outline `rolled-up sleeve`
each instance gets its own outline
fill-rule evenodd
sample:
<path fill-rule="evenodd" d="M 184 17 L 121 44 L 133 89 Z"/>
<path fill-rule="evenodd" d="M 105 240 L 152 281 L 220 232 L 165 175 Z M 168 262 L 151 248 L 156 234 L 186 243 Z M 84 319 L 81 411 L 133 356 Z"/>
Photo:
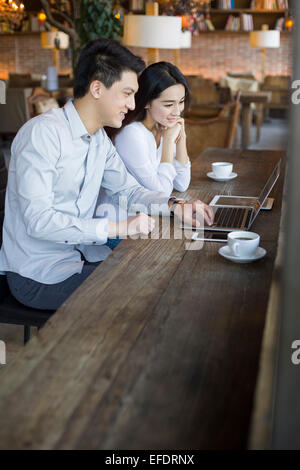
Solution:
<path fill-rule="evenodd" d="M 55 182 L 59 175 L 56 166 L 60 156 L 60 140 L 59 135 L 52 126 L 48 126 L 42 122 L 38 122 L 31 128 L 30 135 L 24 140 L 19 139 L 13 153 L 21 155 L 16 164 L 16 185 L 18 200 L 26 230 L 30 237 L 59 243 L 78 244 L 102 244 L 107 241 L 108 229 L 108 221 L 105 217 L 100 219 L 82 218 L 54 209 L 54 194 Z"/>
<path fill-rule="evenodd" d="M 173 189 L 173 181 L 176 176 L 176 171 L 173 164 L 168 162 L 162 162 L 157 167 L 153 164 L 151 152 L 156 152 L 155 148 L 150 148 L 149 143 L 145 137 L 144 132 L 136 127 L 127 126 L 116 138 L 116 147 L 127 169 L 136 179 L 142 186 L 152 191 L 158 191 L 170 195 Z"/>
<path fill-rule="evenodd" d="M 189 186 L 191 177 L 191 164 L 189 160 L 186 164 L 184 164 L 174 159 L 174 165 L 176 172 L 176 176 L 173 183 L 174 184 L 174 188 L 178 191 L 183 192 L 187 190 Z"/>

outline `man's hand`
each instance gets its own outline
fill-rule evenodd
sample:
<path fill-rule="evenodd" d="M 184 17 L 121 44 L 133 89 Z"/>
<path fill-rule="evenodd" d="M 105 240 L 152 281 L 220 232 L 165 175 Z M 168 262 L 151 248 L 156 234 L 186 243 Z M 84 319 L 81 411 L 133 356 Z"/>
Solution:
<path fill-rule="evenodd" d="M 111 238 L 117 238 L 115 237 L 125 238 L 128 236 L 143 235 L 147 235 L 154 229 L 155 225 L 155 219 L 143 213 L 137 215 L 124 220 L 120 222 L 109 222 L 109 228 L 108 237 Z"/>
<path fill-rule="evenodd" d="M 174 210 L 174 214 L 182 221 L 182 223 L 188 226 L 200 227 L 204 225 L 203 221 L 208 225 L 212 225 L 214 217 L 214 213 L 212 208 L 208 205 L 199 200 L 188 202 L 183 203 L 185 204 L 177 204 Z"/>

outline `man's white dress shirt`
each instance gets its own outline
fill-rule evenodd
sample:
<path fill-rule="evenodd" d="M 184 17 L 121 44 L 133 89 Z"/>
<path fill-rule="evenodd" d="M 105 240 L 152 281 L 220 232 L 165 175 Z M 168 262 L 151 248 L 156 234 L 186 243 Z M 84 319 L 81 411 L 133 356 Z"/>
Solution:
<path fill-rule="evenodd" d="M 108 236 L 108 217 L 94 218 L 94 214 L 100 186 L 104 188 L 114 203 L 118 203 L 120 196 L 128 199 L 128 208 L 131 204 L 140 203 L 149 207 L 151 203 L 159 204 L 165 209 L 168 199 L 164 194 L 147 190 L 139 185 L 135 179 L 127 171 L 115 148 L 102 128 L 92 135 L 88 133 L 71 100 L 63 108 L 52 110 L 28 121 L 19 131 L 12 145 L 5 205 L 5 216 L 3 228 L 3 242 L 0 254 L 0 271 L 11 271 L 45 284 L 59 283 L 76 273 L 81 273 L 83 263 L 78 249 L 83 252 L 88 261 L 99 261 L 105 259 L 111 251 L 105 244 Z"/>

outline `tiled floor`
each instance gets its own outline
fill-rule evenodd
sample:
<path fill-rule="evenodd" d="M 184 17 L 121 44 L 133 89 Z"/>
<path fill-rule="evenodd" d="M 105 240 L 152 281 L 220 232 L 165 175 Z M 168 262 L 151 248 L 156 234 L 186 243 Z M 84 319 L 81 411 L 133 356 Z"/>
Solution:
<path fill-rule="evenodd" d="M 286 147 L 288 139 L 288 125 L 286 121 L 277 119 L 271 119 L 270 121 L 262 124 L 260 141 L 256 143 L 256 127 L 252 126 L 251 141 L 250 149 L 265 149 L 284 150 Z M 3 340 L 6 344 L 6 360 L 8 364 L 23 347 L 23 326 L 5 325 L 0 324 L 0 340 Z M 32 334 L 36 334 L 36 329 L 32 327 Z"/>
<path fill-rule="evenodd" d="M 281 150 L 285 150 L 287 146 L 288 138 L 288 122 L 282 119 L 270 119 L 268 122 L 264 122 L 261 127 L 261 133 L 260 137 L 259 142 L 256 142 L 256 127 L 252 125 L 251 134 L 251 142 L 249 148 L 252 149 L 264 149 Z"/>

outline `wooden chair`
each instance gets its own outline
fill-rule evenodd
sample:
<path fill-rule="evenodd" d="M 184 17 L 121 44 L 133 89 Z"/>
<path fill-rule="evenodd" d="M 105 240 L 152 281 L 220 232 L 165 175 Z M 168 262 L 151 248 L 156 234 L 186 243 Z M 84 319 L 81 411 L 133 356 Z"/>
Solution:
<path fill-rule="evenodd" d="M 291 76 L 273 76 L 267 75 L 265 78 L 261 88 L 262 91 L 272 91 L 272 98 L 270 102 L 264 105 L 264 110 L 272 110 L 283 113 L 289 109 L 290 98 L 291 90 Z"/>
<path fill-rule="evenodd" d="M 33 309 L 25 306 L 18 302 L 11 294 L 8 287 L 7 280 L 5 275 L 0 275 L 0 323 L 9 324 L 24 325 L 24 345 L 30 338 L 30 331 L 32 326 L 39 328 L 45 324 L 45 323 L 54 312 L 55 311 Z M 7 172 L 2 151 L 0 151 L 0 235 L 0 247 L 2 243 L 2 229 L 4 218 L 4 208 L 7 179 Z"/>
<path fill-rule="evenodd" d="M 236 133 L 239 114 L 240 98 L 240 93 L 238 93 L 234 105 L 229 104 L 224 107 L 217 117 L 210 119 L 200 119 L 196 117 L 185 118 L 185 126 L 187 138 L 187 148 L 190 159 L 193 160 L 198 157 L 205 148 L 210 147 L 231 148 L 233 145 Z"/>
<path fill-rule="evenodd" d="M 216 117 L 222 109 L 223 105 L 233 100 L 232 99 L 231 93 L 229 88 L 225 89 L 219 87 L 213 80 L 195 76 L 186 76 L 189 85 L 191 94 L 191 99 L 189 109 L 186 110 L 185 116 L 188 117 L 195 114 L 199 117 L 205 118 Z"/>
<path fill-rule="evenodd" d="M 8 88 L 6 91 L 6 104 L 1 104 L 0 123 L 0 135 L 6 137 L 15 135 L 25 122 L 30 119 L 30 116 L 27 102 L 28 98 L 32 93 L 32 88 Z"/>
<path fill-rule="evenodd" d="M 197 104 L 206 105 L 211 104 L 215 104 L 219 103 L 219 94 L 215 84 L 212 79 L 202 79 L 198 86 L 193 88 L 191 91 L 192 100 Z"/>

